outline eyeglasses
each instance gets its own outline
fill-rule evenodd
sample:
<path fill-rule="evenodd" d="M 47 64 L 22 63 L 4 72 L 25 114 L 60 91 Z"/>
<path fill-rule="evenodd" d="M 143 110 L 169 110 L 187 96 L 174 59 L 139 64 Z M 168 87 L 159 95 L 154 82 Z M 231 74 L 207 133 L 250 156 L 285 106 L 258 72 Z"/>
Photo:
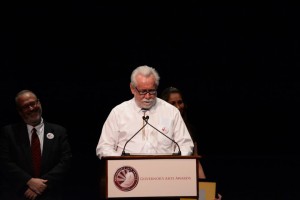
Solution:
<path fill-rule="evenodd" d="M 34 101 L 20 107 L 23 111 L 28 110 L 30 109 L 31 108 L 29 107 L 34 108 L 38 105 L 39 101 L 39 99 L 38 99 Z"/>
<path fill-rule="evenodd" d="M 135 88 L 140 95 L 146 95 L 148 93 L 151 95 L 156 95 L 157 93 L 156 89 L 144 90 L 138 90 L 136 86 Z"/>

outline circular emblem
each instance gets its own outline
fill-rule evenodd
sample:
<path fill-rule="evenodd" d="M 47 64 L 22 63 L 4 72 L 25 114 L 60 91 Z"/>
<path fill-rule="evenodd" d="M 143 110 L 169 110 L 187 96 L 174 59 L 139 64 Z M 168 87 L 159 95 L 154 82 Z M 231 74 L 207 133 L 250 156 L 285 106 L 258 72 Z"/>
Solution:
<path fill-rule="evenodd" d="M 117 170 L 114 176 L 114 182 L 117 188 L 121 190 L 122 191 L 130 191 L 134 189 L 137 185 L 139 180 L 139 177 L 137 171 L 133 168 L 129 166 L 123 166 Z"/>
<path fill-rule="evenodd" d="M 53 139 L 54 138 L 54 134 L 52 133 L 47 133 L 47 135 L 46 135 L 48 139 Z"/>

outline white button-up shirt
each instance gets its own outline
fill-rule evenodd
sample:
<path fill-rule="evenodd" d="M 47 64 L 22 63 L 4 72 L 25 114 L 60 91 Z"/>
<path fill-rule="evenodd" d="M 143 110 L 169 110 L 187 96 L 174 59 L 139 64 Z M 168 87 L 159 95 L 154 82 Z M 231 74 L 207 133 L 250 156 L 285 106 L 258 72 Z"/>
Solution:
<path fill-rule="evenodd" d="M 178 151 L 177 145 L 169 139 L 162 134 L 164 134 L 178 143 L 181 151 L 181 155 L 191 155 L 193 150 L 194 145 L 190 135 L 178 109 L 172 105 L 159 98 L 156 98 L 156 104 L 149 110 L 145 111 L 145 116 L 149 116 L 148 123 L 144 129 L 140 130 L 145 123 L 143 119 L 144 113 L 137 105 L 134 98 L 120 104 L 113 108 L 103 126 L 100 138 L 96 150 L 96 154 L 100 159 L 104 156 L 121 156 L 125 143 L 126 145 L 125 150 L 126 153 L 144 154 L 168 154 L 177 153 Z M 150 124 L 160 131 L 158 131 L 149 125 Z M 126 144 L 126 142 L 131 138 L 131 140 Z"/>

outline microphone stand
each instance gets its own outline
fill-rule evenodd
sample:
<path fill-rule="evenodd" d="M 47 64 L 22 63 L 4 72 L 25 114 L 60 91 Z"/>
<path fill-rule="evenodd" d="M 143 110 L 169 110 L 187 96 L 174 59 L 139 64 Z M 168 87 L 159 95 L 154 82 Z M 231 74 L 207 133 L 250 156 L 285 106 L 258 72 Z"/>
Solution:
<path fill-rule="evenodd" d="M 125 153 L 125 148 L 128 142 L 140 132 L 147 124 L 147 123 L 143 125 L 129 140 L 128 139 L 123 148 L 122 155 L 123 156 L 128 156 L 131 154 L 129 153 Z M 144 115 L 143 118 L 144 120 Z"/>
<path fill-rule="evenodd" d="M 173 155 L 181 155 L 181 151 L 179 146 L 178 143 L 163 133 L 155 127 L 148 122 L 149 116 L 143 116 L 143 120 L 147 123 L 145 124 L 148 124 L 157 131 L 166 137 L 177 145 L 178 149 L 178 153 L 173 153 Z"/>

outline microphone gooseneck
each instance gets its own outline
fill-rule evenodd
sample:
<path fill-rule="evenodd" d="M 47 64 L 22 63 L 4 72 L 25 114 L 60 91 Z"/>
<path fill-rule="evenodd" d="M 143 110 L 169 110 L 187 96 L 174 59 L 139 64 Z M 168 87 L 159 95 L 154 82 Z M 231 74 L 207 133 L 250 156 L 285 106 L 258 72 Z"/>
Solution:
<path fill-rule="evenodd" d="M 147 124 L 149 125 L 157 131 L 166 137 L 170 140 L 177 145 L 178 149 L 178 153 L 173 153 L 173 155 L 181 155 L 181 151 L 179 146 L 177 142 L 166 135 L 159 130 L 148 122 L 149 116 L 143 116 L 143 120 L 146 122 L 146 126 Z"/>
<path fill-rule="evenodd" d="M 128 142 L 140 132 L 147 124 L 146 122 L 129 140 L 128 139 L 123 148 L 122 155 L 122 156 L 126 156 L 131 154 L 129 153 L 125 153 L 125 148 Z M 143 120 L 145 120 L 145 118 L 147 117 L 143 116 Z M 148 118 L 147 119 L 150 117 L 148 116 L 147 115 Z"/>

